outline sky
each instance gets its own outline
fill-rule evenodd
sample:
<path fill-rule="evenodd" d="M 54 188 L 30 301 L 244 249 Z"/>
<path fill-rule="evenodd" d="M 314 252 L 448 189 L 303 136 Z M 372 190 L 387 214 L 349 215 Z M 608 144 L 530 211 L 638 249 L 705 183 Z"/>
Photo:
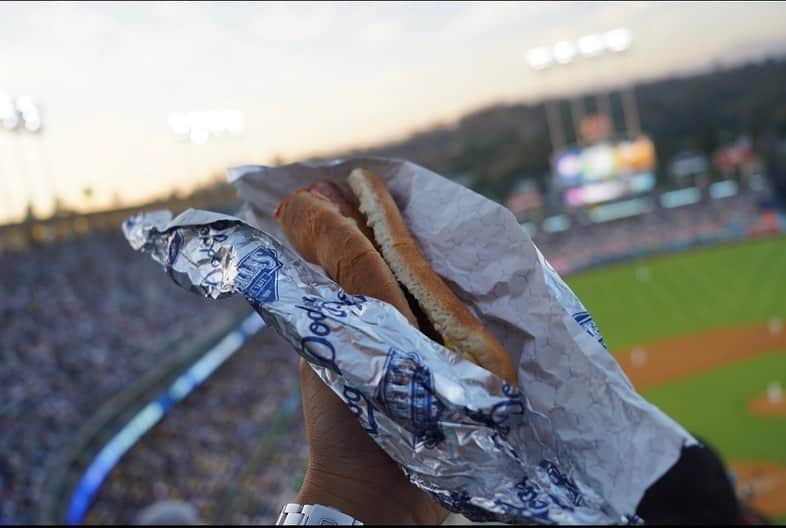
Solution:
<path fill-rule="evenodd" d="M 0 8 L 0 93 L 34 96 L 41 109 L 44 128 L 40 134 L 0 131 L 0 222 L 19 219 L 31 199 L 38 214 L 50 213 L 55 195 L 70 207 L 82 210 L 110 207 L 113 203 L 133 204 L 175 190 L 182 191 L 210 180 L 232 165 L 296 160 L 399 139 L 437 123 L 449 123 L 467 112 L 496 102 L 530 101 L 695 70 L 786 51 L 786 3 L 531 2 L 381 3 L 1 3 Z M 633 32 L 633 44 L 628 52 L 576 63 L 541 73 L 527 67 L 526 50 L 624 26 Z M 170 112 L 235 111 L 244 115 L 245 129 L 241 137 L 213 138 L 201 146 L 179 140 L 167 124 Z"/>

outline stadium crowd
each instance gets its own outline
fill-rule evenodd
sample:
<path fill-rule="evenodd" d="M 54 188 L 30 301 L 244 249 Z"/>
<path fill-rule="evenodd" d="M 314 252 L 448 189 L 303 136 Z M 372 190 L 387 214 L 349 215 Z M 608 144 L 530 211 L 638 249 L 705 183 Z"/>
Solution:
<path fill-rule="evenodd" d="M 175 343 L 200 333 L 206 320 L 228 315 L 234 303 L 205 301 L 174 286 L 158 264 L 131 251 L 119 232 L 97 234 L 16 253 L 0 254 L 0 320 L 3 326 L 0 336 L 0 431 L 0 521 L 7 523 L 34 522 L 52 463 L 76 432 L 107 399 L 135 383 L 152 366 L 166 357 Z M 303 473 L 306 457 L 302 418 L 296 409 L 265 457 L 256 456 L 284 399 L 297 387 L 296 356 L 267 330 L 254 338 L 148 434 L 120 462 L 101 489 L 87 519 L 89 523 L 134 523 L 141 510 L 161 500 L 184 500 L 195 507 L 202 522 L 263 523 L 274 519 L 282 502 L 293 497 Z M 600 259 L 676 244 L 691 244 L 704 237 L 743 236 L 760 218 L 754 194 L 744 193 L 734 197 L 667 210 L 658 210 L 635 217 L 600 224 L 576 225 L 564 233 L 538 234 L 533 238 L 546 257 L 562 272 L 578 269 Z"/>
<path fill-rule="evenodd" d="M 80 427 L 112 396 L 135 383 L 151 366 L 164 359 L 178 341 L 199 334 L 206 318 L 227 317 L 232 303 L 209 302 L 176 287 L 158 265 L 149 258 L 133 252 L 118 230 L 30 249 L 25 252 L 0 253 L 0 363 L 0 521 L 7 523 L 34 523 L 52 463 L 68 444 Z"/>
<path fill-rule="evenodd" d="M 294 356 L 268 331 L 250 342 L 239 352 L 198 391 L 177 408 L 132 450 L 113 473 L 98 497 L 88 517 L 90 523 L 132 522 L 141 509 L 157 501 L 182 500 L 196 507 L 202 522 L 227 522 L 241 524 L 265 523 L 275 518 L 281 505 L 295 495 L 307 459 L 301 414 L 296 410 L 261 462 L 254 454 L 261 440 L 265 438 L 276 410 L 297 381 Z M 576 227 L 564 233 L 536 237 L 536 241 L 549 260 L 567 259 L 575 269 L 601 257 L 680 243 L 689 244 L 700 238 L 734 233 L 743 237 L 747 228 L 757 220 L 759 213 L 753 195 L 742 195 L 715 202 L 708 202 L 602 224 Z"/>
<path fill-rule="evenodd" d="M 271 455 L 264 464 L 252 472 L 250 480 L 239 490 L 240 498 L 236 503 L 236 507 L 230 511 L 228 521 L 234 524 L 268 524 L 278 517 L 282 505 L 292 501 L 300 488 L 305 472 L 308 456 L 302 411 L 298 410 L 289 422 L 286 429 L 272 451 Z"/>
<path fill-rule="evenodd" d="M 172 410 L 170 414 L 132 449 L 109 476 L 86 520 L 91 524 L 134 523 L 140 511 L 154 503 L 175 500 L 187 502 L 197 510 L 200 520 L 211 523 L 227 522 L 264 523 L 276 518 L 282 497 L 290 498 L 297 488 L 296 477 L 302 473 L 306 457 L 302 419 L 298 404 L 273 447 L 262 456 L 261 465 L 252 475 L 249 489 L 239 489 L 242 474 L 250 460 L 254 460 L 260 439 L 264 438 L 279 407 L 298 385 L 297 355 L 270 329 L 266 329 L 254 337 L 193 394 Z M 228 512 L 228 506 L 243 507 Z"/>
<path fill-rule="evenodd" d="M 581 225 L 576 223 L 567 231 L 556 233 L 539 232 L 532 239 L 559 273 L 567 273 L 581 269 L 600 261 L 606 261 L 630 255 L 672 247 L 688 247 L 707 240 L 737 239 L 745 237 L 762 216 L 757 205 L 757 195 L 753 193 L 744 193 L 732 197 L 670 209 L 658 209 L 632 217 L 598 224 Z"/>

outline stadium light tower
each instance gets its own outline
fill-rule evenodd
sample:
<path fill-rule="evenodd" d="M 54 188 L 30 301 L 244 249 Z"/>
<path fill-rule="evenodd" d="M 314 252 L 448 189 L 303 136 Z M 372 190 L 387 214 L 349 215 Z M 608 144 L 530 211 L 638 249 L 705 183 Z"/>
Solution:
<path fill-rule="evenodd" d="M 624 116 L 626 129 L 630 134 L 637 135 L 641 133 L 641 129 L 639 115 L 633 85 L 632 83 L 622 90 L 623 114 Z"/>
<path fill-rule="evenodd" d="M 246 126 L 245 116 L 242 112 L 234 110 L 221 110 L 219 111 L 177 111 L 169 113 L 167 117 L 167 124 L 175 139 L 188 146 L 193 145 L 204 146 L 216 139 L 227 138 L 238 138 L 244 134 Z M 187 153 L 182 156 L 183 169 L 186 174 L 194 175 L 196 169 L 192 165 L 193 159 L 197 154 L 193 149 L 189 148 Z M 203 153 L 206 149 L 201 149 Z"/>
<path fill-rule="evenodd" d="M 567 66 L 576 66 L 582 63 L 594 65 L 594 59 L 625 52 L 632 46 L 633 38 L 630 29 L 622 27 L 599 33 L 588 34 L 573 40 L 563 40 L 547 46 L 539 46 L 531 49 L 526 53 L 528 65 L 533 71 L 547 73 L 551 70 L 563 69 Z M 546 101 L 547 122 L 549 127 L 553 151 L 564 146 L 564 133 L 558 108 L 553 108 L 556 102 Z M 576 96 L 570 99 L 571 116 L 574 128 L 578 132 L 580 123 L 586 114 L 582 97 Z M 630 94 L 625 105 L 626 127 L 638 130 L 634 98 L 632 107 L 630 106 Z M 607 92 L 596 97 L 600 112 L 610 116 L 611 111 L 610 96 Z"/>
<path fill-rule="evenodd" d="M 8 93 L 0 92 L 0 128 L 9 133 L 6 140 L 9 144 L 8 151 L 14 151 L 15 169 L 9 172 L 4 179 L 7 187 L 3 193 L 5 200 L 5 209 L 9 212 L 4 215 L 3 221 L 11 220 L 12 216 L 10 212 L 13 208 L 11 193 L 14 181 L 18 182 L 20 187 L 24 186 L 21 199 L 25 206 L 32 204 L 34 198 L 32 190 L 34 183 L 27 170 L 27 163 L 23 158 L 22 147 L 25 143 L 23 137 L 39 137 L 43 127 L 42 112 L 36 99 L 28 95 L 14 96 Z M 43 165 L 43 161 L 39 152 L 39 162 Z"/>
<path fill-rule="evenodd" d="M 201 145 L 207 143 L 211 137 L 222 137 L 229 136 L 236 137 L 241 136 L 245 128 L 245 117 L 240 111 L 198 111 L 196 112 L 171 112 L 168 117 L 168 124 L 175 137 L 181 140 L 189 140 L 192 144 Z"/>
<path fill-rule="evenodd" d="M 552 149 L 554 150 L 562 148 L 566 143 L 564 129 L 562 125 L 562 119 L 558 101 L 557 103 L 550 100 L 546 100 L 545 107 L 547 121 Z"/>
<path fill-rule="evenodd" d="M 42 128 L 42 117 L 39 105 L 33 97 L 28 95 L 17 96 L 15 97 L 7 93 L 0 92 L 0 121 L 5 129 L 12 132 L 15 131 L 26 132 L 34 134 L 40 132 Z"/>

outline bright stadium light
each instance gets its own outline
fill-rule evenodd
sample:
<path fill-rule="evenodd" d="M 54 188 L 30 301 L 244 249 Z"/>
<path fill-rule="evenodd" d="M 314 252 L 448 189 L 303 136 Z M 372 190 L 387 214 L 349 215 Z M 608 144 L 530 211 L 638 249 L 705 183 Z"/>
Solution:
<path fill-rule="evenodd" d="M 609 31 L 604 34 L 604 41 L 607 48 L 608 49 L 613 52 L 621 52 L 627 50 L 630 46 L 632 42 L 632 34 L 627 28 L 618 28 Z"/>
<path fill-rule="evenodd" d="M 30 132 L 34 133 L 38 132 L 41 128 L 41 120 L 40 115 L 37 111 L 35 114 L 29 115 L 24 117 L 25 125 L 25 129 Z"/>
<path fill-rule="evenodd" d="M 554 57 L 557 63 L 562 64 L 570 63 L 576 55 L 576 47 L 571 41 L 562 41 L 555 44 L 553 49 Z"/>
<path fill-rule="evenodd" d="M 29 132 L 35 133 L 40 131 L 42 126 L 42 119 L 40 110 L 37 103 L 33 97 L 26 95 L 15 97 L 0 91 L 0 121 L 7 130 L 20 130 L 20 127 Z"/>
<path fill-rule="evenodd" d="M 538 47 L 528 51 L 527 58 L 530 67 L 536 70 L 544 69 L 550 66 L 553 62 L 553 58 L 550 49 L 546 47 Z"/>
<path fill-rule="evenodd" d="M 35 112 L 36 110 L 34 102 L 32 97 L 27 95 L 26 95 L 16 97 L 16 107 L 20 112 L 24 113 Z"/>
<path fill-rule="evenodd" d="M 168 117 L 168 125 L 178 139 L 187 140 L 194 144 L 206 144 L 211 137 L 221 137 L 228 136 L 237 137 L 241 135 L 245 129 L 245 119 L 242 113 L 237 111 L 197 111 L 193 112 L 171 112 Z"/>
<path fill-rule="evenodd" d="M 11 95 L 0 91 L 0 120 L 5 128 L 8 130 L 15 130 L 18 126 L 20 121 L 14 99 Z"/>
<path fill-rule="evenodd" d="M 581 55 L 585 57 L 593 57 L 603 52 L 604 48 L 604 42 L 600 35 L 595 34 L 591 34 L 580 38 L 578 42 L 578 48 Z"/>
<path fill-rule="evenodd" d="M 538 71 L 544 70 L 557 65 L 564 65 L 569 64 L 580 58 L 589 58 L 598 57 L 608 53 L 617 53 L 627 50 L 631 46 L 633 38 L 631 31 L 625 27 L 613 29 L 602 33 L 593 33 L 585 35 L 575 40 L 566 40 L 560 41 L 550 46 L 540 46 L 530 49 L 527 53 L 527 62 L 532 69 Z"/>
<path fill-rule="evenodd" d="M 169 114 L 168 123 L 170 128 L 177 137 L 182 138 L 186 138 L 189 133 L 189 125 L 185 114 L 181 112 L 173 112 Z"/>
<path fill-rule="evenodd" d="M 207 129 L 197 127 L 192 129 L 189 135 L 189 139 L 193 144 L 200 145 L 208 143 L 209 137 L 209 133 Z"/>
<path fill-rule="evenodd" d="M 39 109 L 34 99 L 30 96 L 25 95 L 17 97 L 16 102 L 16 108 L 19 113 L 21 113 L 25 129 L 31 132 L 36 132 L 40 130 L 41 126 L 41 117 Z"/>

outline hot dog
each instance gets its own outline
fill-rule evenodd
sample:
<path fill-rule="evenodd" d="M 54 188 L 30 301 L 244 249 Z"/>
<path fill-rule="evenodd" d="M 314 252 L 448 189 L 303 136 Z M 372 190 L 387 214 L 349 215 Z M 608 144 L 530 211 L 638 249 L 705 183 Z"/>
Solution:
<path fill-rule="evenodd" d="M 348 199 L 338 187 L 328 182 L 321 182 L 295 192 L 285 198 L 276 210 L 276 217 L 293 248 L 308 261 L 322 266 L 330 277 L 349 293 L 367 295 L 387 302 L 395 307 L 414 325 L 430 337 L 443 343 L 446 347 L 512 383 L 517 381 L 516 369 L 510 357 L 494 337 L 455 295 L 425 259 L 407 227 L 395 202 L 381 179 L 369 171 L 357 168 L 349 175 L 348 182 L 358 206 Z M 422 311 L 426 315 L 419 320 L 415 315 Z"/>

